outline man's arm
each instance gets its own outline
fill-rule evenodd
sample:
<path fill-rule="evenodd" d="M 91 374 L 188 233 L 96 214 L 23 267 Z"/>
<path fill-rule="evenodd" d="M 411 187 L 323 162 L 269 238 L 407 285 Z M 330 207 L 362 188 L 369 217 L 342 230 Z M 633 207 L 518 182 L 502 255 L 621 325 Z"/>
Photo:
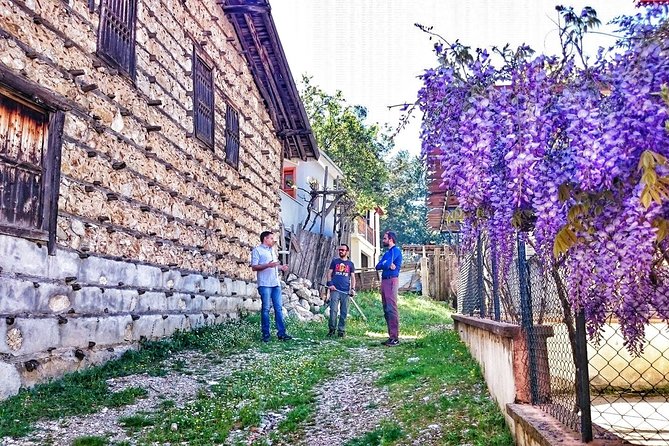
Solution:
<path fill-rule="evenodd" d="M 385 253 L 381 258 L 379 262 L 377 264 L 375 268 L 377 270 L 382 270 L 387 268 L 386 262 L 388 261 L 384 260 L 384 259 L 386 255 Z"/>
<path fill-rule="evenodd" d="M 258 252 L 254 249 L 252 252 L 251 265 L 252 271 L 256 272 L 264 270 L 268 268 L 279 266 L 279 262 L 272 262 L 264 264 L 259 264 L 260 257 Z"/>
<path fill-rule="evenodd" d="M 327 273 L 327 281 L 326 283 L 331 291 L 335 291 L 337 289 L 336 288 L 332 283 L 333 265 L 334 261 L 332 261 Z"/>
<path fill-rule="evenodd" d="M 351 271 L 351 287 L 350 289 L 355 292 L 356 284 L 355 268 L 352 264 Z"/>

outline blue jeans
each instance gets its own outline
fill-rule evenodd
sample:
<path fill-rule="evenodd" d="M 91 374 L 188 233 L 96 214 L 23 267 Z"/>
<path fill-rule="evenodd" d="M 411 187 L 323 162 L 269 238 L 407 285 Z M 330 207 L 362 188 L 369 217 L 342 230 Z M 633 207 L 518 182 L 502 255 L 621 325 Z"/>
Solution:
<path fill-rule="evenodd" d="M 285 327 L 283 318 L 282 307 L 281 288 L 280 286 L 270 287 L 259 286 L 258 289 L 261 299 L 262 304 L 261 309 L 261 329 L 263 339 L 270 339 L 270 300 L 274 308 L 276 328 L 278 336 L 281 337 L 286 335 Z"/>
<path fill-rule="evenodd" d="M 345 327 L 348 310 L 348 301 L 349 297 L 347 293 L 339 291 L 330 291 L 330 307 L 329 330 L 333 331 L 337 330 L 342 333 L 345 333 Z M 339 309 L 339 317 L 337 322 L 337 315 Z"/>

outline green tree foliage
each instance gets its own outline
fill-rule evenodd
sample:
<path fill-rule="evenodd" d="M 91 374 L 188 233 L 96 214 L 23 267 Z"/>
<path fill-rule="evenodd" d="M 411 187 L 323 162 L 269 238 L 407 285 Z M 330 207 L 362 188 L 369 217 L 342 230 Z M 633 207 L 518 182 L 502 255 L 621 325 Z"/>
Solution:
<path fill-rule="evenodd" d="M 345 185 L 352 195 L 356 202 L 357 211 L 362 212 L 378 206 L 386 206 L 385 186 L 389 178 L 389 170 L 382 159 L 392 147 L 392 141 L 378 124 L 370 125 L 366 123 L 367 111 L 363 106 L 348 104 L 340 90 L 333 95 L 329 94 L 317 86 L 313 85 L 309 77 L 303 75 L 302 84 L 302 98 L 316 139 L 320 149 L 326 153 L 342 170 L 345 176 Z"/>
<path fill-rule="evenodd" d="M 407 151 L 402 150 L 388 160 L 390 174 L 387 186 L 388 204 L 386 211 L 381 221 L 382 231 L 392 230 L 398 234 L 398 241 L 400 245 L 409 244 L 425 244 L 441 242 L 441 236 L 428 228 L 427 223 L 427 207 L 425 201 L 427 191 L 425 165 L 419 156 L 411 156 Z"/>

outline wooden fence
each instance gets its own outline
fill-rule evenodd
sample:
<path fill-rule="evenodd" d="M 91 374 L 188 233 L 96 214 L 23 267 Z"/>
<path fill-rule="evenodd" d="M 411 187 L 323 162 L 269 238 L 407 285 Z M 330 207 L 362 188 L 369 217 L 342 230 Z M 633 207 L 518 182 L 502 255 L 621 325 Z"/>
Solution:
<path fill-rule="evenodd" d="M 316 288 L 318 284 L 325 283 L 326 273 L 332 259 L 336 252 L 337 242 L 332 238 L 321 235 L 304 230 L 299 230 L 292 236 L 290 244 L 289 271 L 301 278 L 305 278 L 310 280 Z"/>
<path fill-rule="evenodd" d="M 424 295 L 436 300 L 445 301 L 452 301 L 457 297 L 458 281 L 458 256 L 455 250 L 447 246 L 429 246 L 428 249 L 403 249 L 404 261 L 400 275 L 400 291 L 419 291 Z M 380 273 L 374 270 L 356 271 L 356 288 L 361 291 L 380 289 Z"/>
<path fill-rule="evenodd" d="M 420 268 L 422 291 L 423 295 L 426 295 L 433 299 L 443 301 L 452 301 L 456 299 L 459 281 L 458 266 L 458 257 L 456 252 L 448 246 L 434 249 L 433 254 L 420 258 Z"/>

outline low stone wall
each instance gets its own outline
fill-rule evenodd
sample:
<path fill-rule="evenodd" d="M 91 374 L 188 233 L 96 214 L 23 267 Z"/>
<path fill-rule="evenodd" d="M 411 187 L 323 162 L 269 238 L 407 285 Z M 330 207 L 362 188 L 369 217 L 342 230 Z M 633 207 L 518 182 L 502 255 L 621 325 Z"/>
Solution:
<path fill-rule="evenodd" d="M 515 402 L 517 393 L 516 382 L 517 373 L 514 367 L 514 338 L 518 337 L 520 332 L 519 327 L 515 325 L 459 315 L 453 315 L 456 330 L 459 334 L 461 339 L 467 346 L 471 354 L 480 365 L 489 390 L 493 398 L 504 413 L 507 404 Z M 507 422 L 511 420 L 507 417 Z"/>
<path fill-rule="evenodd" d="M 512 432 L 517 446 L 577 446 L 586 445 L 580 439 L 578 434 L 566 428 L 554 418 L 542 411 L 538 408 L 527 404 L 508 404 L 506 408 L 506 414 L 513 422 Z M 625 444 L 630 444 L 621 440 L 603 439 L 586 443 L 590 446 L 621 446 Z"/>
<path fill-rule="evenodd" d="M 0 235 L 0 359 L 0 400 L 16 393 L 21 386 L 27 386 L 117 357 L 130 348 L 134 348 L 140 340 L 162 338 L 175 332 L 223 322 L 227 319 L 238 317 L 240 311 L 259 311 L 260 302 L 255 283 L 241 280 L 221 279 L 190 271 L 108 259 L 97 256 L 82 256 L 76 252 L 58 248 L 54 256 L 46 255 L 46 247 L 27 240 Z"/>
<path fill-rule="evenodd" d="M 480 365 L 490 393 L 504 414 L 508 425 L 519 445 L 540 445 L 563 444 L 551 442 L 542 437 L 541 430 L 535 431 L 527 429 L 528 424 L 519 423 L 521 410 L 515 412 L 506 408 L 510 405 L 530 408 L 538 413 L 544 414 L 528 404 L 514 404 L 516 403 L 531 403 L 531 391 L 528 352 L 526 337 L 520 326 L 491 320 L 459 315 L 453 315 L 456 330 L 472 355 Z M 539 346 L 535 352 L 540 367 L 548 367 L 548 358 L 545 340 L 553 336 L 552 326 L 534 326 L 534 332 Z M 540 399 L 549 391 L 551 382 L 541 382 L 538 391 Z"/>

